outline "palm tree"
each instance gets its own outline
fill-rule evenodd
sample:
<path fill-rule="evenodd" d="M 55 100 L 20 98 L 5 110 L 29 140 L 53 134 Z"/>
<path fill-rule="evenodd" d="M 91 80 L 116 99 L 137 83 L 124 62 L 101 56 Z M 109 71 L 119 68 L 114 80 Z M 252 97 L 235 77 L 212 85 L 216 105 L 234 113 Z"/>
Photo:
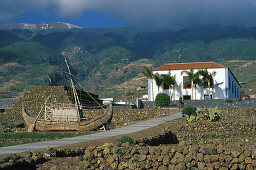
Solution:
<path fill-rule="evenodd" d="M 169 86 L 169 90 L 170 100 L 172 100 L 171 89 L 172 87 L 173 89 L 173 93 L 175 96 L 175 92 L 174 87 L 176 83 L 176 76 L 171 76 L 171 72 L 170 69 L 168 74 L 164 74 L 160 75 L 162 76 L 163 83 Z M 175 97 L 174 95 L 174 99 L 175 101 Z"/>
<path fill-rule="evenodd" d="M 214 71 L 211 73 L 210 74 L 205 66 L 203 69 L 199 71 L 199 73 L 202 77 L 202 85 L 205 86 L 206 84 L 209 90 L 209 100 L 210 98 L 210 90 L 212 87 L 212 96 L 213 98 L 213 93 L 214 83 L 213 78 L 216 74 L 216 72 Z"/>
<path fill-rule="evenodd" d="M 159 89 L 162 84 L 163 84 L 163 80 L 161 76 L 160 77 L 159 73 L 155 73 L 154 75 L 153 73 L 153 77 L 155 81 L 158 88 L 158 92 L 159 94 Z"/>
<path fill-rule="evenodd" d="M 201 81 L 199 72 L 197 71 L 195 74 L 195 78 L 193 82 L 193 83 L 195 90 L 195 101 L 196 99 L 196 92 L 197 86 L 201 84 Z"/>
<path fill-rule="evenodd" d="M 154 101 L 154 96 L 153 91 L 154 93 L 153 88 L 153 78 L 154 80 L 153 68 L 151 67 L 143 67 L 144 71 L 142 72 L 144 76 L 145 76 L 149 79 L 151 80 L 151 84 L 152 94 L 151 92 L 152 101 Z"/>
<path fill-rule="evenodd" d="M 181 74 L 182 76 L 184 72 L 185 73 L 188 75 L 188 81 L 186 82 L 187 86 L 189 84 L 191 84 L 192 92 L 192 101 L 193 99 L 193 88 L 195 88 L 195 94 L 196 92 L 196 87 L 199 83 L 199 74 L 197 71 L 195 74 L 194 69 L 190 69 L 190 71 L 185 70 L 181 72 Z M 195 96 L 196 98 L 196 93 Z"/>

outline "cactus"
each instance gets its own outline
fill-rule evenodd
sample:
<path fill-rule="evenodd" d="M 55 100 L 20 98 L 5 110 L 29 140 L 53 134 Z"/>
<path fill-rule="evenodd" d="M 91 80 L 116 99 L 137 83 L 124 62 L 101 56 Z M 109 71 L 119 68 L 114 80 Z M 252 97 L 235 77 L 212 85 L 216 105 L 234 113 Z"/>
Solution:
<path fill-rule="evenodd" d="M 187 120 L 189 122 L 197 121 L 197 116 L 193 115 L 192 115 L 188 117 Z"/>
<path fill-rule="evenodd" d="M 209 118 L 209 120 L 212 121 L 216 121 L 220 119 L 220 118 L 217 112 L 218 112 L 218 107 L 216 107 L 214 108 L 208 109 L 209 113 L 208 112 Z"/>
<path fill-rule="evenodd" d="M 199 118 L 199 120 L 204 120 L 217 121 L 221 118 L 220 117 L 217 112 L 218 112 L 218 107 L 214 107 L 216 108 L 212 108 L 204 109 L 200 111 L 201 115 Z"/>

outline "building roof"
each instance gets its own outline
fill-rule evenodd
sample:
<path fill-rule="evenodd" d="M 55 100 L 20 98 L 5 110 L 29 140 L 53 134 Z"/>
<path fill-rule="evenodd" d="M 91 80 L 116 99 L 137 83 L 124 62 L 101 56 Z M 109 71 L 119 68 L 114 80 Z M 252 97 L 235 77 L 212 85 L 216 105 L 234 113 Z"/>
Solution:
<path fill-rule="evenodd" d="M 224 66 L 215 62 L 194 62 L 192 63 L 180 63 L 166 64 L 159 67 L 155 69 L 154 70 L 154 71 L 158 71 L 173 70 L 180 70 L 197 69 L 202 69 L 204 67 L 208 68 L 206 69 L 215 68 L 228 68 Z"/>

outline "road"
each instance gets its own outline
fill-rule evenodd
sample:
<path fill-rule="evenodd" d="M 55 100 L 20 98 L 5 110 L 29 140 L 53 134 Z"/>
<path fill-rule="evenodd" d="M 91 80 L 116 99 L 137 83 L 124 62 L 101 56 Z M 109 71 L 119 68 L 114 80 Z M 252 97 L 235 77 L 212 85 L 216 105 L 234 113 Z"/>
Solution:
<path fill-rule="evenodd" d="M 57 147 L 61 146 L 74 144 L 83 142 L 87 142 L 93 140 L 94 140 L 111 137 L 122 135 L 136 132 L 150 128 L 174 119 L 180 118 L 182 115 L 181 113 L 177 113 L 170 116 L 167 116 L 144 121 L 136 124 L 124 127 L 111 130 L 102 132 L 94 133 L 94 134 L 78 136 L 69 138 L 66 138 L 54 140 L 40 142 L 17 145 L 5 147 L 1 147 L 0 150 L 0 155 L 19 153 L 33 150 L 44 149 L 48 147 Z"/>

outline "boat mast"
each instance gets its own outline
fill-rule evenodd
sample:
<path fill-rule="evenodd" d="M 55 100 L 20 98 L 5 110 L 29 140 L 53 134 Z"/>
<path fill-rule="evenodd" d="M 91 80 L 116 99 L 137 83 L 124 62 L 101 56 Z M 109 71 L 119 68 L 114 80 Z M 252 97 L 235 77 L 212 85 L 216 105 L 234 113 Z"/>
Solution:
<path fill-rule="evenodd" d="M 81 106 L 77 93 L 76 88 L 75 90 L 74 82 L 73 81 L 71 72 L 66 58 L 65 57 L 65 61 L 69 72 L 71 83 L 72 88 L 75 101 L 75 107 L 79 109 L 82 109 Z"/>

